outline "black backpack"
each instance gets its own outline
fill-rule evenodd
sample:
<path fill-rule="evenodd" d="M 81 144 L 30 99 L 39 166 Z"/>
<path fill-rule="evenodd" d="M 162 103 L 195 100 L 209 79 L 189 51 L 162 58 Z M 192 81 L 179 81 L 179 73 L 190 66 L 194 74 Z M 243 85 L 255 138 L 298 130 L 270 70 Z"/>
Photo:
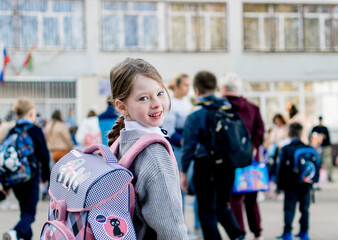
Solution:
<path fill-rule="evenodd" d="M 248 130 L 241 118 L 239 114 L 227 105 L 225 100 L 221 100 L 217 101 L 206 101 L 198 103 L 208 110 L 207 120 L 208 136 L 205 143 L 211 157 L 214 160 L 215 164 L 223 164 L 221 163 L 229 164 L 235 168 L 240 168 L 245 167 L 251 164 L 253 156 L 253 147 Z"/>

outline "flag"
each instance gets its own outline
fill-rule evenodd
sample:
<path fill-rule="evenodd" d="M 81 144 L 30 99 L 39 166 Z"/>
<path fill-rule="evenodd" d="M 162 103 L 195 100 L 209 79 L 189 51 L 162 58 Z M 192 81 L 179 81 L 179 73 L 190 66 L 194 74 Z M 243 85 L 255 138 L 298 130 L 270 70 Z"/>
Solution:
<path fill-rule="evenodd" d="M 2 45 L 4 44 L 0 44 L 0 52 L 1 50 L 0 55 L 0 83 L 2 83 L 3 84 L 5 80 L 5 71 L 6 65 L 10 62 L 10 58 L 9 58 L 6 50 L 4 46 Z"/>
<path fill-rule="evenodd" d="M 33 62 L 32 53 L 35 49 L 37 44 L 37 41 L 35 41 L 33 45 L 29 51 L 25 60 L 23 64 L 22 68 L 27 67 L 28 70 L 31 71 L 33 70 Z"/>
<path fill-rule="evenodd" d="M 23 67 L 27 67 L 28 70 L 31 71 L 33 70 L 33 61 L 31 52 L 29 52 L 24 62 Z"/>

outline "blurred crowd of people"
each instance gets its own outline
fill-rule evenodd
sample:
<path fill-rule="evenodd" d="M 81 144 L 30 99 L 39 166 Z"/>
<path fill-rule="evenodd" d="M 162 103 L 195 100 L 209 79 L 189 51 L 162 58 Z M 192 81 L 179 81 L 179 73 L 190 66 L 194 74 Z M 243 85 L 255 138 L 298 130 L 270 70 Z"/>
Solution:
<path fill-rule="evenodd" d="M 299 123 L 302 127 L 300 139 L 304 144 L 310 144 L 319 154 L 322 167 L 321 172 L 323 181 L 333 181 L 332 172 L 333 167 L 331 142 L 328 129 L 323 123 L 323 116 L 318 116 L 318 125 L 310 128 L 303 114 L 299 112 L 296 105 L 291 103 L 286 106 L 287 116 L 277 112 L 272 119 L 273 127 L 266 130 L 258 107 L 247 100 L 242 94 L 242 80 L 235 74 L 228 74 L 220 80 L 220 93 L 216 93 L 218 83 L 215 76 L 209 72 L 201 72 L 195 76 L 193 84 L 196 98 L 192 98 L 189 93 L 192 83 L 191 79 L 185 72 L 175 75 L 169 85 L 171 100 L 171 109 L 166 115 L 162 127 L 166 130 L 171 142 L 179 168 L 182 172 L 181 179 L 183 207 L 184 213 L 184 200 L 187 194 L 193 197 L 194 219 L 194 229 L 189 232 L 189 238 L 220 239 L 220 235 L 217 228 L 217 221 L 221 222 L 231 239 L 243 239 L 246 233 L 242 207 L 246 209 L 249 227 L 256 240 L 263 240 L 261 217 L 257 199 L 258 192 L 238 194 L 230 194 L 234 175 L 234 169 L 223 169 L 229 178 L 227 186 L 223 186 L 224 195 L 219 193 L 218 185 L 200 176 L 206 172 L 205 157 L 200 140 L 207 128 L 206 123 L 202 121 L 204 112 L 194 104 L 199 101 L 214 101 L 218 98 L 226 99 L 232 108 L 238 112 L 249 132 L 254 149 L 254 157 L 257 161 L 266 162 L 269 171 L 270 189 L 265 195 L 269 198 L 283 199 L 283 195 L 277 185 L 279 158 L 282 149 L 293 141 L 288 131 L 291 123 Z M 118 114 L 110 97 L 107 100 L 107 109 L 99 115 L 93 110 L 89 111 L 86 118 L 78 124 L 74 113 L 76 109 L 69 109 L 66 119 L 59 109 L 54 110 L 49 120 L 43 119 L 39 112 L 32 120 L 41 131 L 41 138 L 46 140 L 35 140 L 44 146 L 38 148 L 42 151 L 48 148 L 48 156 L 43 158 L 49 162 L 51 166 L 76 146 L 86 147 L 96 143 L 102 143 L 108 146 L 108 134 L 118 118 Z M 10 129 L 19 123 L 22 116 L 18 115 L 16 104 L 2 120 L 0 126 L 0 143 L 4 140 Z M 43 199 L 47 199 L 47 179 L 45 176 L 43 188 Z M 17 193 L 19 189 L 13 190 L 20 203 L 22 197 Z M 18 231 L 24 222 L 17 224 Z M 37 200 L 33 199 L 31 208 Z M 28 113 L 32 109 L 36 107 L 30 107 Z M 217 192 L 214 197 L 209 197 Z M 32 100 L 24 100 L 30 103 Z M 36 189 L 36 185 L 30 189 Z M 190 187 L 185 189 L 185 185 Z"/>

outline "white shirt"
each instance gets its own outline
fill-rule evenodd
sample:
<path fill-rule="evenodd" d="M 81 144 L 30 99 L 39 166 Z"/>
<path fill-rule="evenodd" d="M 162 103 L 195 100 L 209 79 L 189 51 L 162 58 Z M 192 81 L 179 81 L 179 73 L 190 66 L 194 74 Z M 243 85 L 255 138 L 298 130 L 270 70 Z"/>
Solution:
<path fill-rule="evenodd" d="M 124 121 L 125 125 L 125 129 L 124 127 L 123 131 L 139 130 L 143 131 L 147 133 L 157 133 L 165 136 L 164 134 L 159 127 L 148 127 L 144 126 L 138 122 L 136 121 Z"/>
<path fill-rule="evenodd" d="M 185 121 L 187 117 L 190 113 L 193 107 L 191 103 L 188 98 L 179 99 L 177 98 L 172 98 L 171 101 L 171 107 L 170 111 L 166 114 L 163 124 L 163 128 L 168 131 L 168 135 L 171 136 L 175 131 L 175 129 L 183 129 L 184 127 Z"/>

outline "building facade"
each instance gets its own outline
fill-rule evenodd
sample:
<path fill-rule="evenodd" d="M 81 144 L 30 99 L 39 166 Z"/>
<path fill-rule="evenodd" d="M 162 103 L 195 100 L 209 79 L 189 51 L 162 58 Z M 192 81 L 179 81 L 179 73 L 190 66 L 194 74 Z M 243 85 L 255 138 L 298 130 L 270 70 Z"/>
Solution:
<path fill-rule="evenodd" d="M 259 106 L 266 125 L 271 127 L 272 117 L 277 111 L 285 115 L 285 105 L 291 101 L 305 114 L 310 126 L 317 123 L 317 116 L 322 115 L 338 143 L 338 112 L 335 108 L 338 104 L 338 6 L 338 0 L 264 0 L 166 1 L 57 0 L 0 0 L 0 41 L 4 42 L 11 60 L 6 69 L 6 84 L 0 87 L 0 102 L 1 118 L 5 114 L 14 98 L 25 95 L 34 98 L 43 117 L 48 119 L 54 108 L 61 108 L 65 115 L 69 107 L 75 110 L 78 121 L 84 118 L 89 109 L 94 108 L 99 112 L 104 110 L 106 95 L 110 88 L 108 80 L 110 68 L 127 57 L 138 57 L 146 59 L 158 69 L 165 81 L 169 81 L 175 73 L 184 72 L 192 76 L 201 70 L 208 70 L 213 72 L 219 77 L 229 72 L 236 72 L 245 82 L 244 95 Z M 23 64 L 29 51 L 31 51 L 33 63 L 31 69 Z"/>

